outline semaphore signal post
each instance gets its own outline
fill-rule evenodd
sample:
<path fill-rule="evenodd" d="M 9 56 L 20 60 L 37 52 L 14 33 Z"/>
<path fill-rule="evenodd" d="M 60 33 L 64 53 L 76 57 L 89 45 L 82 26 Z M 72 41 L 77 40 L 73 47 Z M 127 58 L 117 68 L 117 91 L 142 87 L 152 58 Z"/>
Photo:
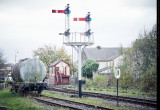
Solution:
<path fill-rule="evenodd" d="M 63 44 L 65 44 L 65 45 L 74 47 L 78 54 L 78 72 L 79 88 L 79 96 L 81 99 L 82 95 L 82 84 L 81 75 L 82 77 L 81 71 L 82 63 L 81 59 L 81 55 L 82 49 L 83 49 L 87 46 L 90 46 L 94 44 L 94 41 L 93 32 L 91 32 L 90 25 L 91 20 L 90 16 L 90 12 L 89 11 L 85 18 L 74 18 L 73 21 L 85 21 L 86 23 L 86 31 L 84 32 L 70 32 L 70 22 L 69 24 L 70 18 L 69 16 L 71 12 L 69 9 L 69 4 L 67 4 L 66 8 L 63 10 L 52 10 L 52 13 L 64 13 L 65 15 L 65 32 L 63 33 L 59 33 L 59 35 L 63 35 Z"/>

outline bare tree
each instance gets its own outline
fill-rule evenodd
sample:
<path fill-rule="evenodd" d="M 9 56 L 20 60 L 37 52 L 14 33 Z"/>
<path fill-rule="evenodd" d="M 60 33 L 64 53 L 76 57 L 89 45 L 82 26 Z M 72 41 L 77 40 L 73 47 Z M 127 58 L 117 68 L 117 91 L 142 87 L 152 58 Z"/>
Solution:
<path fill-rule="evenodd" d="M 2 50 L 0 48 L 0 68 L 3 68 L 6 61 L 5 57 L 4 59 L 4 54 Z"/>

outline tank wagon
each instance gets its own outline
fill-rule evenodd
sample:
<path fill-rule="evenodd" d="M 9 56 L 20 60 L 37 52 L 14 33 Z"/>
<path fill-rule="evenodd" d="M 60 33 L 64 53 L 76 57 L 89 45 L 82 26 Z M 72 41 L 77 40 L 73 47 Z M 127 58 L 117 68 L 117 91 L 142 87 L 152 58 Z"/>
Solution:
<path fill-rule="evenodd" d="M 20 61 L 14 66 L 12 73 L 13 83 L 12 82 L 11 92 L 22 92 L 24 93 L 28 91 L 37 91 L 39 93 L 43 92 L 41 91 L 45 89 L 46 89 L 47 85 L 48 84 L 44 82 L 46 75 L 46 68 L 44 64 L 41 60 L 37 59 L 24 59 Z"/>

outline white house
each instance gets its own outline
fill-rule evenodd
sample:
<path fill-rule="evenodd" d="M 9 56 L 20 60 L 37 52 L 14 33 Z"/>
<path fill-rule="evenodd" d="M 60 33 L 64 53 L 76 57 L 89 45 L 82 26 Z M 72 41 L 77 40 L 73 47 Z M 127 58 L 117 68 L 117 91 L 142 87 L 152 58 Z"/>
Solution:
<path fill-rule="evenodd" d="M 104 48 L 98 47 L 96 48 L 85 48 L 82 52 L 82 63 L 89 59 L 97 61 L 99 64 L 98 73 L 103 74 L 108 74 L 112 73 L 112 69 L 117 66 L 118 62 L 122 57 L 122 55 L 120 53 L 120 48 Z"/>
<path fill-rule="evenodd" d="M 5 64 L 4 67 L 0 68 L 0 80 L 5 80 L 5 81 L 10 79 L 7 78 L 10 78 L 12 70 L 14 66 L 14 64 Z"/>

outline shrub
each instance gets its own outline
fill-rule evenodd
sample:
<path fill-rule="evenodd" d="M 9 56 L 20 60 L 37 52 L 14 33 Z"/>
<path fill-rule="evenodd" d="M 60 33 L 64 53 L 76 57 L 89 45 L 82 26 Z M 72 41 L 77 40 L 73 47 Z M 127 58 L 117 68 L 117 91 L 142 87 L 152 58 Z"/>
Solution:
<path fill-rule="evenodd" d="M 81 79 L 86 81 L 85 86 L 86 88 L 87 86 L 87 88 L 92 86 L 93 85 L 93 81 L 90 79 L 82 77 L 84 78 Z"/>
<path fill-rule="evenodd" d="M 102 88 L 106 88 L 108 85 L 108 81 L 106 75 L 97 75 L 95 78 L 95 80 L 93 80 L 93 84 L 95 87 Z"/>

